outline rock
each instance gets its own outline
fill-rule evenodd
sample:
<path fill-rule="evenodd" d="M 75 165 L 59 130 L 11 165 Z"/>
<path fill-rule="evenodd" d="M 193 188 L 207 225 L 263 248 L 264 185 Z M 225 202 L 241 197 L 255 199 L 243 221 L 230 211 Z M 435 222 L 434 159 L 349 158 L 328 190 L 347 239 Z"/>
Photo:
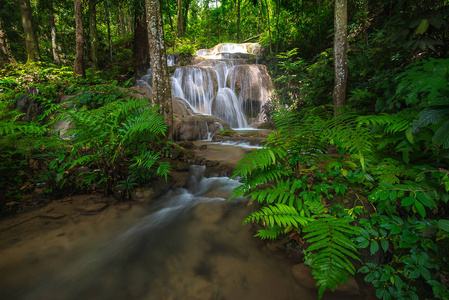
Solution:
<path fill-rule="evenodd" d="M 99 212 L 106 208 L 109 205 L 105 203 L 91 203 L 93 204 L 88 204 L 76 206 L 75 209 L 83 213 L 94 213 Z"/>
<path fill-rule="evenodd" d="M 214 134 L 223 128 L 230 129 L 229 124 L 215 117 L 206 115 L 195 114 L 185 100 L 180 98 L 173 98 L 174 122 L 174 139 L 177 141 L 189 141 L 205 139 Z"/>
<path fill-rule="evenodd" d="M 238 97 L 243 102 L 242 104 L 243 112 L 248 119 L 254 119 L 258 117 L 261 120 L 259 116 L 263 105 L 267 102 L 274 88 L 274 85 L 268 73 L 268 71 L 265 65 L 255 64 L 251 65 L 247 64 L 242 64 L 234 67 L 231 71 L 227 79 L 227 85 L 231 87 L 231 89 L 235 90 Z"/>
<path fill-rule="evenodd" d="M 50 212 L 46 212 L 48 213 L 44 213 L 39 216 L 43 218 L 56 219 L 60 219 L 68 215 L 66 213 Z"/>
<path fill-rule="evenodd" d="M 312 269 L 307 265 L 303 264 L 299 264 L 292 267 L 292 274 L 295 281 L 302 286 L 309 289 L 317 290 L 320 288 L 316 284 L 317 280 L 313 278 L 312 273 L 311 274 Z M 344 296 L 355 296 L 360 294 L 359 286 L 357 282 L 354 277 L 348 277 L 349 282 L 341 285 L 339 285 L 338 289 L 333 292 L 328 291 L 325 293 L 330 293 L 335 295 Z"/>

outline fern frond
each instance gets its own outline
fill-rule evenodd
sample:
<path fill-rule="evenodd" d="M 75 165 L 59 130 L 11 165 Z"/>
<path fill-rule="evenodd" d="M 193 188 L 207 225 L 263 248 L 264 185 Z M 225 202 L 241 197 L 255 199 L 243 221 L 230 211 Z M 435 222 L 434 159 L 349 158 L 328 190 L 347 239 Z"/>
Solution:
<path fill-rule="evenodd" d="M 275 225 L 284 227 L 291 226 L 298 228 L 300 226 L 305 227 L 308 223 L 308 222 L 314 220 L 307 217 L 301 216 L 299 212 L 294 208 L 284 204 L 278 203 L 277 204 L 264 207 L 259 211 L 255 212 L 250 215 L 244 220 L 243 224 L 250 222 L 257 222 L 262 221 L 268 226 L 273 226 Z"/>
<path fill-rule="evenodd" d="M 267 228 L 261 229 L 259 229 L 257 234 L 253 236 L 258 237 L 259 237 L 262 239 L 268 239 L 273 240 L 277 238 L 280 234 L 284 233 L 284 229 L 279 226 L 272 226 Z"/>
<path fill-rule="evenodd" d="M 279 179 L 283 176 L 287 176 L 287 172 L 279 169 L 276 165 L 272 165 L 265 169 L 255 169 L 250 177 L 240 179 L 240 182 L 244 184 L 234 189 L 233 194 L 238 197 L 243 196 L 248 192 L 253 189 L 255 189 L 261 186 Z"/>
<path fill-rule="evenodd" d="M 360 260 L 357 256 L 357 247 L 348 236 L 354 236 L 360 233 L 359 228 L 349 224 L 350 220 L 327 216 L 327 217 L 310 222 L 308 226 L 302 231 L 308 232 L 304 238 L 311 244 L 306 252 L 312 268 L 312 273 L 320 286 L 319 295 L 320 299 L 328 287 L 332 291 L 338 288 L 338 284 L 346 283 L 349 276 L 353 276 L 355 272 L 355 268 L 349 258 Z"/>
<path fill-rule="evenodd" d="M 270 204 L 275 203 L 280 203 L 285 204 L 300 210 L 302 209 L 302 203 L 301 199 L 297 196 L 296 191 L 302 187 L 303 183 L 301 180 L 297 179 L 292 182 L 288 180 L 277 180 L 276 184 L 261 190 L 256 190 L 250 193 L 251 198 L 261 203 L 266 203 Z"/>
<path fill-rule="evenodd" d="M 286 153 L 283 149 L 273 148 L 266 148 L 258 149 L 248 154 L 247 154 L 239 161 L 231 178 L 238 176 L 246 177 L 252 174 L 253 171 L 257 169 L 265 169 L 275 164 L 278 159 L 285 157 Z"/>

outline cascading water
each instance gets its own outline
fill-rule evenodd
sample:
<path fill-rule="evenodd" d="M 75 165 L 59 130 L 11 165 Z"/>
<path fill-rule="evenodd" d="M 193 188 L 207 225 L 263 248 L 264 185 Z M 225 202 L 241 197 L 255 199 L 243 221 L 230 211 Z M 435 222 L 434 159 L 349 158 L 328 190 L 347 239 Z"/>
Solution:
<path fill-rule="evenodd" d="M 233 128 L 247 128 L 251 124 L 263 121 L 262 107 L 269 99 L 272 83 L 264 65 L 254 64 L 254 60 L 247 58 L 255 58 L 255 54 L 260 50 L 259 44 L 219 44 L 213 48 L 198 50 L 196 55 L 206 60 L 194 65 L 177 68 L 171 78 L 172 88 L 172 96 L 184 99 L 191 107 L 195 113 L 214 116 L 228 123 Z M 151 88 L 151 69 L 138 83 Z M 176 63 L 170 55 L 167 62 L 171 64 Z"/>

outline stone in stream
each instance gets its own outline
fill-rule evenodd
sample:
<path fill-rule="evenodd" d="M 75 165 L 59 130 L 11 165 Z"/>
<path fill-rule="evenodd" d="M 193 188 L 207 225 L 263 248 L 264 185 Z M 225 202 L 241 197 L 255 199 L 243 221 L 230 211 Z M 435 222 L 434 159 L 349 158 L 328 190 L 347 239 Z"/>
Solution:
<path fill-rule="evenodd" d="M 317 281 L 312 275 L 312 268 L 304 264 L 299 264 L 292 267 L 292 273 L 293 277 L 298 284 L 309 289 L 318 290 L 319 286 L 316 285 Z M 341 285 L 339 285 L 338 289 L 331 293 L 335 295 L 342 296 L 356 296 L 360 294 L 360 289 L 358 284 L 354 277 L 348 277 L 349 282 Z M 329 291 L 325 292 L 329 294 Z"/>

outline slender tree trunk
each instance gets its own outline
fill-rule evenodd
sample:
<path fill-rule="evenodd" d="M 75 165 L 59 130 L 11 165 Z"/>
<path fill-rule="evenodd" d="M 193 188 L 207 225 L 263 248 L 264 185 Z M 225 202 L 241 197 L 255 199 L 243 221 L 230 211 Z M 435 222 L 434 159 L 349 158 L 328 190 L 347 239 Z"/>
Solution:
<path fill-rule="evenodd" d="M 111 36 L 110 19 L 109 2 L 108 0 L 105 1 L 106 9 L 107 25 L 108 37 L 109 53 L 111 63 L 112 61 L 112 41 Z"/>
<path fill-rule="evenodd" d="M 272 45 L 271 30 L 271 26 L 270 13 L 268 4 L 266 0 L 264 0 L 265 5 L 267 10 L 267 17 L 268 25 L 269 37 L 270 53 L 271 55 L 272 51 Z"/>
<path fill-rule="evenodd" d="M 187 29 L 188 13 L 190 6 L 191 0 L 184 0 L 183 5 L 184 3 L 183 15 L 183 20 L 182 18 L 183 27 L 182 25 L 183 31 L 183 35 L 184 35 Z"/>
<path fill-rule="evenodd" d="M 162 18 L 160 0 L 145 0 L 146 6 L 148 29 L 150 53 L 151 58 L 152 82 L 153 91 L 152 96 L 153 102 L 159 105 L 164 116 L 164 119 L 168 127 L 166 136 L 168 140 L 173 140 L 173 118 L 172 103 L 170 79 L 168 71 L 164 35 Z"/>
<path fill-rule="evenodd" d="M 240 2 L 242 1 L 238 0 L 237 1 L 237 43 L 241 42 L 240 41 Z"/>
<path fill-rule="evenodd" d="M 280 37 L 279 27 L 280 9 L 280 0 L 277 0 L 276 3 L 276 15 L 277 13 L 276 22 L 276 28 L 277 32 L 276 43 L 276 54 L 280 53 L 279 52 L 279 35 Z"/>
<path fill-rule="evenodd" d="M 98 45 L 97 22 L 97 1 L 95 0 L 89 0 L 89 26 L 90 48 L 90 61 L 92 65 L 91 65 L 96 71 L 98 68 Z"/>
<path fill-rule="evenodd" d="M 96 71 L 98 68 L 98 37 L 97 30 L 96 9 L 96 0 L 89 0 L 88 4 L 89 6 L 89 24 L 90 46 L 90 58 L 92 69 L 93 67 Z"/>
<path fill-rule="evenodd" d="M 120 33 L 121 35 L 125 34 L 124 18 L 123 11 L 119 6 L 119 8 L 118 12 L 120 27 Z"/>
<path fill-rule="evenodd" d="M 3 31 L 1 17 L 0 19 L 0 69 L 2 69 L 6 64 L 13 63 L 15 59 L 11 56 L 8 45 L 6 35 Z"/>
<path fill-rule="evenodd" d="M 57 38 L 56 34 L 57 34 L 54 16 L 53 5 L 52 1 L 49 4 L 49 19 L 51 32 L 52 52 L 54 61 L 56 65 L 60 66 L 61 62 L 60 61 L 60 57 L 57 44 Z"/>
<path fill-rule="evenodd" d="M 177 0 L 177 32 L 178 38 L 184 37 L 183 36 L 183 21 L 182 4 L 182 0 Z"/>
<path fill-rule="evenodd" d="M 25 38 L 25 42 L 27 50 L 27 63 L 34 62 L 38 61 L 40 56 L 38 42 L 35 29 L 34 24 L 32 17 L 32 11 L 31 7 L 30 0 L 20 0 L 19 4 L 19 8 L 21 16 L 22 24 L 24 30 Z"/>
<path fill-rule="evenodd" d="M 167 0 L 166 4 L 167 2 L 167 8 L 168 16 L 170 24 L 170 27 L 173 33 L 175 32 L 174 28 L 173 23 L 171 12 L 169 3 L 168 2 Z"/>
<path fill-rule="evenodd" d="M 85 77 L 85 71 L 83 47 L 84 41 L 83 31 L 82 16 L 82 5 L 81 0 L 74 0 L 74 7 L 76 27 L 76 42 L 75 51 L 74 74 L 76 76 L 80 76 Z"/>
<path fill-rule="evenodd" d="M 149 48 L 148 31 L 146 19 L 145 4 L 145 0 L 136 1 L 135 6 L 134 32 L 134 64 L 135 68 L 136 76 L 140 77 L 145 73 L 149 66 Z"/>
<path fill-rule="evenodd" d="M 334 54 L 335 76 L 334 89 L 333 93 L 334 111 L 335 115 L 339 114 L 342 106 L 346 104 L 346 84 L 348 75 L 347 56 L 347 0 L 336 0 L 335 5 L 334 32 L 335 30 L 334 43 Z"/>

